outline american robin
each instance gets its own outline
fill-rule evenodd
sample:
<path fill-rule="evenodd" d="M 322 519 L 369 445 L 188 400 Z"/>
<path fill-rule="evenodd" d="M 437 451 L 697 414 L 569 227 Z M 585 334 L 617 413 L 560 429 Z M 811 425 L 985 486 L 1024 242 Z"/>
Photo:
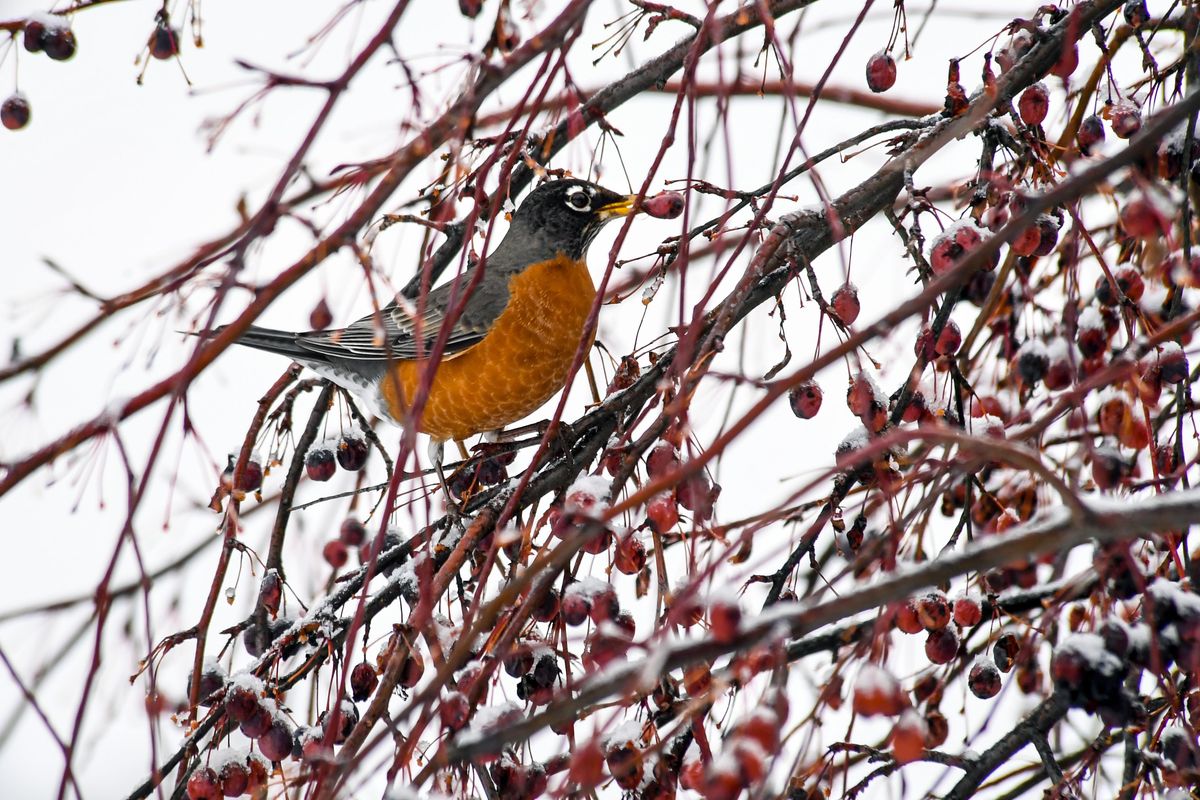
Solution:
<path fill-rule="evenodd" d="M 543 183 L 520 204 L 502 241 L 487 258 L 471 267 L 457 280 L 430 291 L 423 302 L 399 301 L 340 330 L 288 332 L 252 327 L 238 341 L 244 345 L 288 356 L 361 398 L 376 415 L 402 424 L 421 381 L 433 348 L 451 311 L 462 307 L 448 333 L 417 427 L 432 438 L 434 460 L 440 464 L 442 443 L 500 429 L 532 413 L 563 387 L 596 293 L 585 259 L 588 246 L 605 222 L 634 213 L 636 197 L 618 194 L 583 180 L 567 179 Z"/>

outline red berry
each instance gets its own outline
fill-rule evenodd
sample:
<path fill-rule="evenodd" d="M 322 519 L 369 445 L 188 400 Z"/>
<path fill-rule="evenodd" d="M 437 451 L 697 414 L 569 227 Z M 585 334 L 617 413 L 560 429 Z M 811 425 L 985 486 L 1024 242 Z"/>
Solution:
<path fill-rule="evenodd" d="M 287 721 L 281 718 L 276 718 L 267 732 L 257 739 L 259 750 L 265 758 L 273 762 L 281 761 L 291 754 L 293 742 L 293 728 Z"/>
<path fill-rule="evenodd" d="M 961 331 L 959 327 L 953 320 L 949 320 L 943 328 L 936 341 L 935 346 L 935 351 L 940 355 L 951 356 L 955 355 L 961 345 L 962 339 Z"/>
<path fill-rule="evenodd" d="M 956 658 L 959 646 L 958 637 L 953 628 L 946 627 L 930 631 L 925 644 L 926 657 L 933 663 L 938 664 L 947 664 Z"/>
<path fill-rule="evenodd" d="M 897 763 L 903 764 L 917 760 L 924 753 L 929 732 L 925 719 L 911 709 L 907 709 L 900 717 L 892 731 L 891 742 L 891 749 L 893 757 Z"/>
<path fill-rule="evenodd" d="M 378 684 L 378 676 L 374 667 L 368 661 L 362 661 L 353 668 L 350 677 L 350 686 L 353 699 L 357 702 L 362 702 L 369 698 Z"/>
<path fill-rule="evenodd" d="M 1139 197 L 1123 206 L 1119 214 L 1121 226 L 1128 235 L 1139 238 L 1157 238 L 1162 236 L 1163 232 L 1169 228 L 1169 222 L 1152 200 L 1144 197 Z"/>
<path fill-rule="evenodd" d="M 866 66 L 866 79 L 868 87 L 872 92 L 878 93 L 886 91 L 892 87 L 896 81 L 897 71 L 896 62 L 889 53 L 881 52 L 870 57 Z"/>
<path fill-rule="evenodd" d="M 349 557 L 349 552 L 345 543 L 340 540 L 331 540 L 324 545 L 323 552 L 323 556 L 327 563 L 335 569 L 339 569 L 347 564 Z"/>
<path fill-rule="evenodd" d="M 917 609 L 917 604 L 915 600 L 910 599 L 905 601 L 898 606 L 895 618 L 896 627 L 903 632 L 909 634 L 914 634 L 922 632 L 925 629 L 920 620 Z"/>
<path fill-rule="evenodd" d="M 930 631 L 944 628 L 949 624 L 951 617 L 951 607 L 949 601 L 942 592 L 929 592 L 916 600 L 916 609 L 918 618 L 925 629 Z"/>
<path fill-rule="evenodd" d="M 684 687 L 687 694 L 692 697 L 699 697 L 707 693 L 711 685 L 712 678 L 710 669 L 707 664 L 700 662 L 687 667 L 684 672 Z"/>
<path fill-rule="evenodd" d="M 955 623 L 961 627 L 970 627 L 979 624 L 982 619 L 982 610 L 978 601 L 971 597 L 963 596 L 955 599 L 953 616 Z"/>
<path fill-rule="evenodd" d="M 968 677 L 968 687 L 975 696 L 981 699 L 987 699 L 995 696 L 1001 690 L 1001 674 L 996 664 L 990 659 L 981 658 L 974 663 L 970 670 Z"/>
<path fill-rule="evenodd" d="M 600 783 L 603 777 L 604 756 L 598 743 L 593 738 L 580 748 L 575 749 L 571 754 L 568 778 L 582 790 L 586 791 L 592 789 Z"/>
<path fill-rule="evenodd" d="M 853 283 L 846 283 L 834 292 L 831 301 L 832 316 L 845 326 L 851 326 L 860 314 L 860 306 L 857 289 Z"/>
<path fill-rule="evenodd" d="M 736 639 L 742 616 L 740 607 L 734 598 L 716 600 L 710 605 L 709 612 L 710 625 L 713 637 L 718 643 L 728 643 Z"/>
<path fill-rule="evenodd" d="M 1038 224 L 1032 224 L 1022 230 L 1010 244 L 1010 248 L 1016 255 L 1029 257 L 1033 255 L 1039 248 L 1041 241 L 1041 232 Z"/>
<path fill-rule="evenodd" d="M 228 717 L 234 721 L 241 723 L 259 715 L 261 708 L 258 695 L 253 689 L 241 684 L 234 684 L 228 689 L 225 700 L 225 710 Z"/>
<path fill-rule="evenodd" d="M 0 104 L 0 123 L 9 130 L 17 130 L 25 127 L 30 122 L 31 110 L 28 101 L 24 95 L 18 92 L 11 95 Z"/>
<path fill-rule="evenodd" d="M 333 452 L 327 447 L 322 446 L 310 450 L 305 458 L 305 466 L 308 477 L 313 480 L 323 482 L 330 480 L 335 475 L 336 465 Z"/>
<path fill-rule="evenodd" d="M 800 419 L 812 419 L 820 409 L 823 398 L 823 393 L 817 381 L 810 379 L 792 388 L 788 393 L 789 403 L 794 414 Z"/>
<path fill-rule="evenodd" d="M 680 465 L 679 451 L 670 443 L 665 441 L 660 441 L 651 450 L 647 458 L 647 473 L 651 479 L 657 479 L 677 470 Z"/>
<path fill-rule="evenodd" d="M 1033 126 L 1039 125 L 1047 118 L 1049 107 L 1049 94 L 1047 88 L 1043 83 L 1039 82 L 1026 88 L 1019 98 L 1018 108 L 1021 119 L 1026 125 Z"/>
<path fill-rule="evenodd" d="M 483 6 L 483 0 L 459 0 L 459 4 L 460 12 L 465 16 L 473 19 L 479 15 Z"/>
<path fill-rule="evenodd" d="M 354 433 L 342 435 L 338 440 L 336 457 L 339 465 L 347 471 L 357 471 L 363 468 L 369 456 L 370 446 L 364 437 Z"/>
<path fill-rule="evenodd" d="M 677 488 L 676 493 L 679 504 L 683 507 L 693 512 L 693 517 L 696 522 L 705 522 L 711 518 L 714 505 L 721 492 L 721 487 L 710 482 L 703 470 L 683 480 Z"/>
<path fill-rule="evenodd" d="M 398 682 L 402 686 L 406 688 L 413 688 L 420 680 L 423 675 L 425 667 L 424 659 L 419 650 L 413 648 L 409 648 L 408 655 L 403 664 Z"/>
<path fill-rule="evenodd" d="M 333 320 L 331 311 L 325 298 L 323 296 L 310 313 L 310 326 L 316 330 L 322 330 L 326 329 L 331 325 Z"/>
<path fill-rule="evenodd" d="M 1096 448 L 1092 455 L 1092 473 L 1093 481 L 1100 490 L 1113 490 L 1122 484 L 1124 480 L 1132 474 L 1132 468 L 1129 462 L 1113 447 L 1104 446 Z"/>
<path fill-rule="evenodd" d="M 276 569 L 270 569 L 264 575 L 259 587 L 258 604 L 273 615 L 278 614 L 282 598 L 282 583 L 279 573 Z"/>
<path fill-rule="evenodd" d="M 1103 142 L 1105 138 L 1105 132 L 1102 120 L 1098 115 L 1093 114 L 1083 119 L 1076 136 L 1077 143 L 1083 156 L 1090 155 L 1092 149 L 1098 144 Z"/>
<path fill-rule="evenodd" d="M 1060 225 L 1057 219 L 1051 216 L 1043 214 L 1038 217 L 1036 223 L 1038 230 L 1038 244 L 1031 255 L 1038 256 L 1047 256 L 1053 251 L 1057 243 Z"/>
<path fill-rule="evenodd" d="M 358 547 L 363 545 L 367 539 L 367 532 L 365 526 L 360 522 L 353 518 L 347 518 L 341 525 L 339 531 L 339 539 L 349 547 Z"/>
<path fill-rule="evenodd" d="M 617 546 L 613 565 L 623 574 L 632 575 L 639 573 L 646 564 L 647 556 L 645 546 L 638 538 L 631 534 L 620 540 Z"/>
<path fill-rule="evenodd" d="M 853 707 L 856 712 L 865 716 L 878 715 L 895 716 L 909 706 L 908 698 L 894 676 L 880 667 L 869 663 L 861 669 L 855 685 L 853 699 Z"/>
<path fill-rule="evenodd" d="M 209 766 L 200 766 L 194 770 L 188 780 L 186 789 L 189 800 L 219 800 L 223 797 L 219 785 L 219 778 L 216 772 Z"/>
<path fill-rule="evenodd" d="M 269 710 L 261 705 L 257 705 L 250 717 L 241 722 L 240 729 L 242 734 L 251 739 L 257 739 L 264 735 L 270 728 L 273 722 L 273 716 Z"/>
<path fill-rule="evenodd" d="M 443 726 L 450 730 L 458 730 L 464 727 L 469 718 L 470 708 L 468 698 L 459 691 L 450 691 L 442 693 L 438 707 L 439 715 Z"/>
<path fill-rule="evenodd" d="M 249 786 L 251 775 L 249 767 L 244 761 L 229 759 L 220 767 L 219 778 L 221 790 L 225 797 L 238 797 L 245 793 Z"/>
<path fill-rule="evenodd" d="M 587 598 L 577 593 L 567 592 L 561 599 L 561 611 L 564 622 L 568 625 L 575 626 L 583 624 L 590 617 L 591 603 Z"/>
<path fill-rule="evenodd" d="M 542 596 L 542 600 L 533 611 L 533 618 L 539 622 L 551 622 L 558 616 L 560 608 L 559 593 L 553 587 L 549 587 Z"/>
<path fill-rule="evenodd" d="M 675 192 L 663 192 L 655 196 L 647 198 L 642 202 L 642 210 L 651 216 L 665 219 L 676 218 L 682 213 L 685 203 L 682 194 Z"/>
<path fill-rule="evenodd" d="M 605 758 L 610 773 L 618 786 L 627 791 L 635 790 L 641 782 L 644 772 L 644 757 L 640 749 L 631 745 L 624 745 L 611 749 Z"/>
<path fill-rule="evenodd" d="M 663 492 L 653 497 L 647 506 L 647 516 L 652 527 L 657 533 L 661 534 L 673 529 L 679 520 L 678 508 L 675 496 L 672 492 Z"/>
<path fill-rule="evenodd" d="M 149 40 L 150 53 L 155 59 L 165 60 L 177 55 L 180 50 L 178 33 L 164 21 L 160 21 L 157 25 Z"/>
<path fill-rule="evenodd" d="M 1077 44 L 1072 42 L 1061 51 L 1059 59 L 1049 72 L 1054 75 L 1066 81 L 1074 72 L 1078 66 L 1079 60 L 1079 53 Z"/>

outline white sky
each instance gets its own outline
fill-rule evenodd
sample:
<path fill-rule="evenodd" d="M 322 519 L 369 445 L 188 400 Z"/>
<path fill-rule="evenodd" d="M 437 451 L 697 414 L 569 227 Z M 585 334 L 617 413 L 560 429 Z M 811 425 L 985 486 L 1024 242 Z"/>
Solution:
<path fill-rule="evenodd" d="M 291 57 L 327 19 L 333 5 L 289 2 L 221 3 L 204 3 L 204 49 L 196 50 L 185 35 L 183 60 L 192 88 L 174 63 L 152 62 L 141 87 L 135 60 L 153 27 L 154 2 L 121 2 L 79 14 L 74 23 L 80 52 L 66 64 L 19 52 L 20 85 L 32 104 L 33 123 L 18 134 L 0 130 L 0 222 L 7 287 L 0 295 L 0 346 L 34 354 L 92 313 L 95 306 L 63 291 L 63 280 L 41 262 L 50 258 L 91 290 L 106 296 L 137 285 L 234 223 L 236 199 L 244 193 L 254 209 L 305 131 L 322 97 L 318 90 L 284 89 L 238 120 L 210 153 L 202 126 L 253 93 L 256 79 L 233 64 L 235 58 L 317 78 L 334 77 L 388 8 L 378 0 L 354 11 L 314 56 Z M 8 547 L 0 611 L 93 591 L 111 555 L 124 513 L 124 480 L 113 447 L 89 445 L 31 478 L 0 505 Z M 173 332 L 190 324 L 175 308 L 146 303 L 116 317 L 38 378 L 0 384 L 0 460 L 10 461 L 178 368 L 191 345 Z M 218 518 L 204 509 L 227 451 L 238 447 L 258 398 L 287 364 L 277 357 L 247 350 L 226 352 L 191 388 L 187 411 L 208 452 L 181 441 L 178 417 L 173 421 L 153 486 L 135 521 L 140 547 L 150 569 L 212 534 Z M 721 516 L 732 520 L 770 507 L 832 461 L 834 447 L 857 423 L 840 402 L 845 370 L 824 373 L 825 406 L 816 422 L 799 422 L 782 403 L 754 425 L 720 463 Z M 114 609 L 75 767 L 88 797 L 123 796 L 148 773 L 150 758 L 141 690 L 125 682 L 146 650 L 141 607 L 122 601 Z M 395 69 L 377 60 L 348 94 L 308 161 L 314 175 L 324 176 L 337 165 L 383 155 L 398 143 L 397 124 L 410 117 L 410 98 Z M 415 0 L 396 34 L 397 49 L 418 70 L 450 65 L 426 86 L 426 100 L 441 103 L 464 74 L 454 57 L 480 40 L 448 0 Z M 1000 28 L 1003 21 L 977 13 L 980 4 L 962 0 L 938 7 L 971 11 L 930 22 L 911 62 L 901 62 L 895 97 L 940 103 L 948 58 L 965 54 Z M 700 173 L 713 183 L 748 188 L 770 180 L 781 99 L 736 98 L 728 122 L 731 177 L 720 145 Z M 370 310 L 360 268 L 343 254 L 329 260 L 268 309 L 261 322 L 280 328 L 306 328 L 310 308 L 325 294 L 340 325 Z M 862 322 L 870 322 L 910 289 L 899 244 L 878 221 L 854 242 L 852 277 L 861 289 Z M 0 753 L 8 797 L 44 797 L 57 786 L 62 760 L 33 714 L 26 714 Z M 626 9 L 617 1 L 597 2 L 569 68 L 584 89 L 602 86 L 642 57 L 659 53 L 687 29 L 665 22 L 646 44 L 638 32 L 625 55 L 592 65 L 589 45 L 605 38 L 602 25 Z M 79 611 L 0 624 L 0 644 L 28 681 L 84 619 Z M 672 95 L 645 95 L 608 117 L 625 134 L 620 150 L 630 174 L 639 181 L 663 136 Z M 295 515 L 288 563 L 312 562 L 311 572 L 293 566 L 292 581 L 308 601 L 328 577 L 318 552 L 346 510 L 332 502 Z M 215 546 L 194 562 L 182 580 L 155 587 L 154 639 L 194 623 L 217 559 Z M 801 80 L 818 79 L 858 4 L 818 2 L 793 58 Z M 91 630 L 37 691 L 57 730 L 68 733 L 91 649 Z M 863 87 L 862 64 L 887 41 L 892 3 L 880 0 L 830 80 L 831 85 Z M 251 255 L 247 280 L 265 283 L 310 244 L 304 229 L 287 221 Z M 803 145 L 812 153 L 886 117 L 823 102 L 811 120 Z M 414 270 L 419 230 L 397 225 L 377 238 L 374 255 L 397 286 Z M 764 306 L 745 327 L 748 372 L 759 376 L 783 354 L 774 323 Z M 602 312 L 600 338 L 615 354 L 629 353 L 642 310 L 636 298 Z M 816 307 L 800 309 L 794 289 L 788 293 L 788 331 L 796 369 L 813 353 Z M 872 172 L 885 158 L 881 148 L 819 170 L 829 192 L 839 193 Z M 710 380 L 696 399 L 692 420 L 703 443 L 719 428 L 730 390 Z M 161 404 L 120 426 L 122 438 L 140 470 L 164 413 Z M 643 254 L 679 229 L 679 221 L 637 220 L 621 255 Z M 923 169 L 917 183 L 926 185 L 967 172 L 976 158 L 970 142 Z M 638 341 L 643 343 L 678 321 L 673 281 L 651 305 Z M 903 370 L 911 363 L 912 335 L 907 329 L 869 348 L 876 360 Z M 164 692 L 179 699 L 192 655 L 189 644 L 166 660 Z M 254 581 L 246 570 L 233 607 L 219 607 L 214 632 L 240 619 L 252 603 Z M 839 283 L 850 249 L 844 246 L 816 264 L 827 296 Z M 774 528 L 739 575 L 775 561 L 787 540 Z M 585 175 L 595 137 L 592 133 L 554 163 Z M 685 174 L 683 130 L 653 188 Z M 271 510 L 248 518 L 244 541 L 264 549 Z M 14 49 L 0 43 L 0 96 L 14 85 Z M 0 679 L 0 730 L 20 701 L 8 677 Z M 884 720 L 867 720 L 854 728 L 856 741 L 874 741 L 887 731 Z M 337 220 L 358 198 L 351 194 L 316 211 L 317 218 Z M 591 249 L 593 271 L 598 277 L 615 231 L 612 227 Z M 42 8 L 22 0 L 0 0 L 0 20 Z M 610 147 L 602 181 L 623 190 L 622 171 Z M 397 203 L 409 198 L 436 165 L 431 163 L 393 197 Z M 572 393 L 565 417 L 578 416 L 588 395 L 582 381 Z M 332 492 L 345 475 L 331 484 L 301 487 L 300 502 Z M 720 206 L 692 195 L 694 220 L 710 217 Z M 497 93 L 489 109 L 518 99 L 519 79 Z M 714 369 L 736 373 L 736 339 Z M 230 320 L 249 297 L 234 291 L 221 316 Z M 209 293 L 203 287 L 186 297 L 191 314 L 201 309 Z M 137 573 L 128 556 L 118 564 L 116 585 Z M 791 184 L 803 204 L 816 200 L 809 182 Z M 989 707 L 970 699 L 967 716 L 975 726 Z M 741 41 L 750 62 L 761 39 L 753 33 Z M 1006 3 L 1006 13 L 1031 12 L 1037 2 Z M 711 132 L 712 104 L 703 103 L 702 137 Z M 964 84 L 971 90 L 978 59 L 964 63 Z M 537 20 L 545 20 L 558 3 L 535 3 Z M 754 399 L 744 391 L 735 397 L 735 414 Z M 162 744 L 171 749 L 178 735 L 164 726 Z M 922 661 L 898 655 L 900 671 Z M 1012 688 L 1005 703 L 1025 704 Z M 520 19 L 525 34 L 541 26 Z M 33 408 L 20 406 L 32 389 Z"/>

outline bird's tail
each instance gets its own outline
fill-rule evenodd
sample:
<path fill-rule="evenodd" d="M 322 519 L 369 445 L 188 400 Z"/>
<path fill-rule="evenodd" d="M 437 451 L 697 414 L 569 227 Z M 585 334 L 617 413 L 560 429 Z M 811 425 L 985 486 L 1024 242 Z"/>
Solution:
<path fill-rule="evenodd" d="M 322 354 L 301 346 L 297 340 L 297 334 L 293 333 L 254 326 L 250 326 L 236 342 L 242 345 L 282 355 L 305 362 L 323 362 L 328 361 Z"/>

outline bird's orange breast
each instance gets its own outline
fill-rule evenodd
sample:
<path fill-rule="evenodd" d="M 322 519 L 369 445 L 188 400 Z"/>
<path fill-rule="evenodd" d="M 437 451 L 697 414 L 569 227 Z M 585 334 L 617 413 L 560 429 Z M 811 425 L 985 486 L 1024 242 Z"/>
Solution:
<path fill-rule="evenodd" d="M 563 387 L 596 293 L 586 263 L 562 256 L 529 267 L 510 279 L 508 304 L 482 341 L 462 353 L 442 360 L 436 371 L 418 427 L 436 440 L 464 439 L 481 432 L 502 428 L 532 413 Z M 396 365 L 398 380 L 383 379 L 381 396 L 396 419 L 403 419 L 409 398 L 415 398 L 425 361 L 404 361 Z"/>

